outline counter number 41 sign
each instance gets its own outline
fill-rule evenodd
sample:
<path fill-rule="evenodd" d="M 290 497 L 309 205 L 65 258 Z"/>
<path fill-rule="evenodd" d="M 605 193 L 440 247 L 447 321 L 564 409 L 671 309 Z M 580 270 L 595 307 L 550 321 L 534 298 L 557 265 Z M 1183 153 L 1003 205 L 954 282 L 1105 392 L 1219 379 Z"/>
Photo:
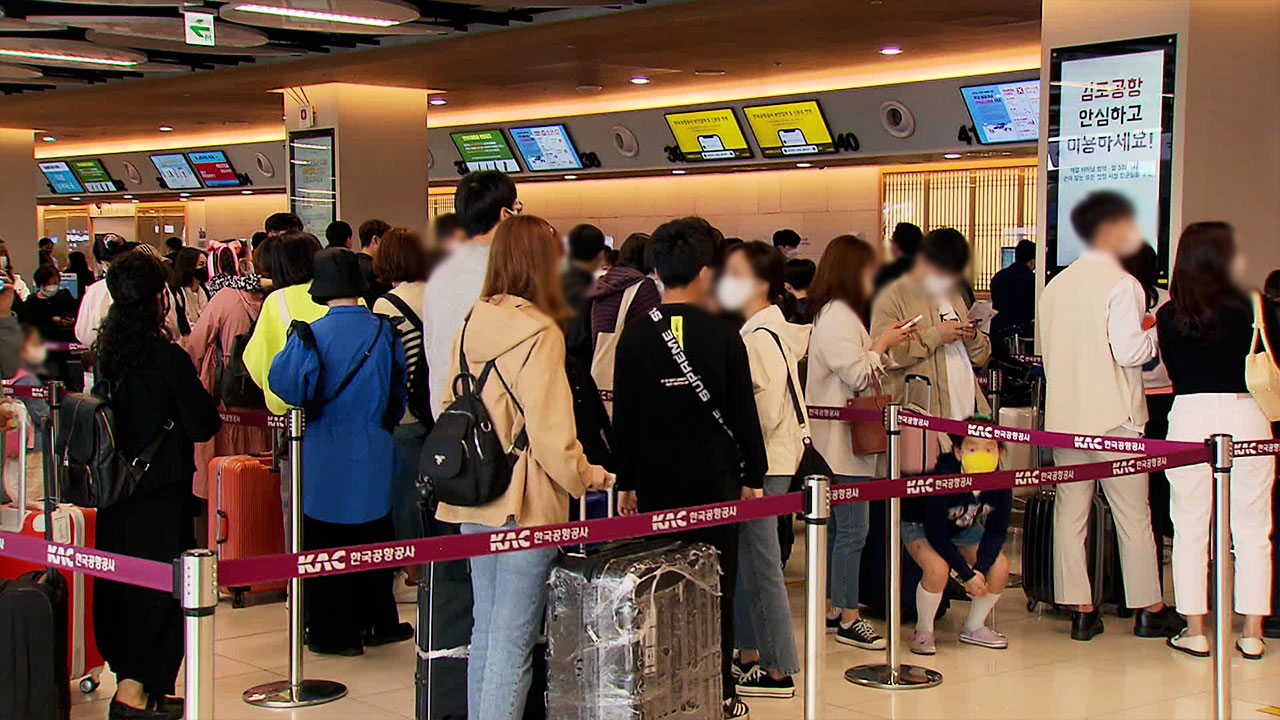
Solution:
<path fill-rule="evenodd" d="M 188 11 L 184 13 L 185 43 L 190 45 L 215 46 L 214 15 L 207 12 L 200 12 Z"/>

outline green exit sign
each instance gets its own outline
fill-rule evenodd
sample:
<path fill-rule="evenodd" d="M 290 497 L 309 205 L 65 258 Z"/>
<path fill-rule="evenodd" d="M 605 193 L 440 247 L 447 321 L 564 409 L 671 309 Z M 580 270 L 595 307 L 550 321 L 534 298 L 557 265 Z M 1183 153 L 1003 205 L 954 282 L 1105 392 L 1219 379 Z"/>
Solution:
<path fill-rule="evenodd" d="M 185 43 L 190 45 L 207 46 L 215 46 L 214 15 L 206 12 L 185 11 L 184 16 L 185 34 Z"/>

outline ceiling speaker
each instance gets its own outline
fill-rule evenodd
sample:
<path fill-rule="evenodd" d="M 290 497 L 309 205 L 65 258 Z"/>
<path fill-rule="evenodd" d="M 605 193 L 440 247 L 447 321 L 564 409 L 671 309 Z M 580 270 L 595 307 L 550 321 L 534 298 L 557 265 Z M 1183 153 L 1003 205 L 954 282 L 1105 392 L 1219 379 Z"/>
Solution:
<path fill-rule="evenodd" d="M 611 130 L 615 148 L 620 155 L 627 158 L 633 158 L 637 156 L 639 152 L 639 143 L 633 131 L 622 125 L 618 124 L 613 126 Z"/>
<path fill-rule="evenodd" d="M 269 158 L 260 151 L 255 154 L 255 164 L 259 173 L 268 178 L 273 177 L 275 173 L 275 169 L 273 164 Z"/>
<path fill-rule="evenodd" d="M 898 138 L 905 138 L 914 134 L 915 126 L 914 114 L 903 104 L 895 99 L 883 103 L 880 108 L 880 116 L 883 127 L 891 135 Z"/>

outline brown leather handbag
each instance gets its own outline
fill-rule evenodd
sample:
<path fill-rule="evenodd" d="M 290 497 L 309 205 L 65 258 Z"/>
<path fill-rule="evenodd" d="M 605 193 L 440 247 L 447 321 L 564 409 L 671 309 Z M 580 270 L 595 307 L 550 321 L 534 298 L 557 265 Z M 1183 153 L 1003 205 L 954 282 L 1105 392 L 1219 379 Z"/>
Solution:
<path fill-rule="evenodd" d="M 882 420 L 880 421 L 850 421 L 852 449 L 855 454 L 861 455 L 881 453 L 887 451 L 887 436 Z M 846 407 L 863 410 L 873 410 L 882 416 L 884 410 L 891 400 L 891 396 L 883 392 L 876 370 L 872 369 L 872 378 L 875 391 L 874 395 L 852 398 L 847 401 Z"/>

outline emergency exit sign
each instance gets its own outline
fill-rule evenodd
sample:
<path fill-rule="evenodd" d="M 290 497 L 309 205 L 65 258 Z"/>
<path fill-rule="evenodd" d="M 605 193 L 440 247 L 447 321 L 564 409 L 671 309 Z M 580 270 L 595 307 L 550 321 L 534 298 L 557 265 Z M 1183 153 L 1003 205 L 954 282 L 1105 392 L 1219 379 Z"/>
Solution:
<path fill-rule="evenodd" d="M 214 16 L 207 12 L 184 11 L 185 43 L 190 45 L 205 46 L 215 46 Z"/>

